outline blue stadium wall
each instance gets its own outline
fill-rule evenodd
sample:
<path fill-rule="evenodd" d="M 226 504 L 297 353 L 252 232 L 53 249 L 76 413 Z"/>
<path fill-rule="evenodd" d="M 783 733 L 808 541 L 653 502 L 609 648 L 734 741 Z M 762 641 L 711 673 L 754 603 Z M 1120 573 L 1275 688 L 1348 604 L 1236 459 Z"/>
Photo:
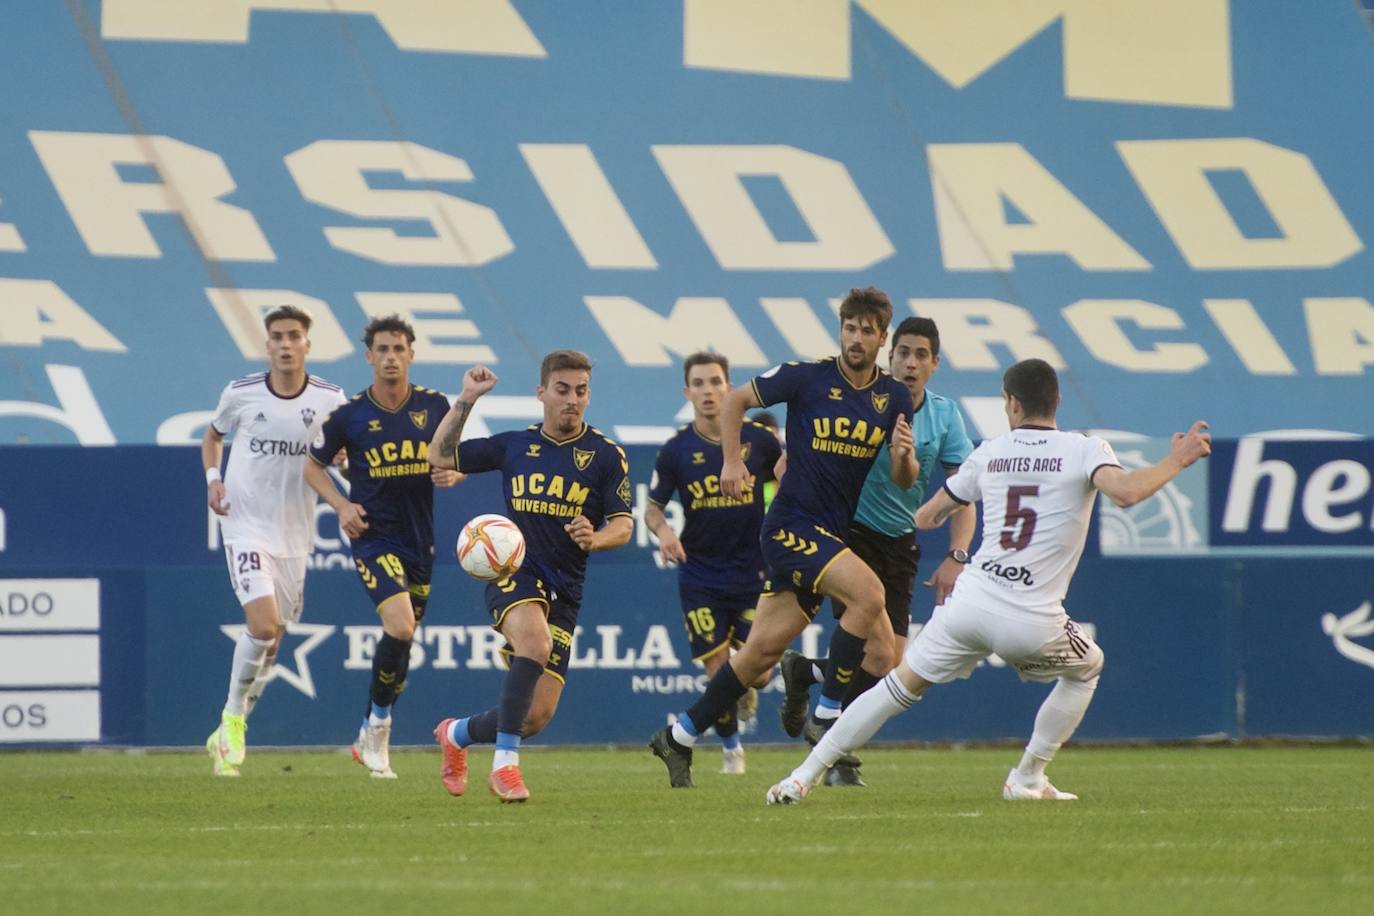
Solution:
<path fill-rule="evenodd" d="M 1068 605 L 1099 632 L 1110 668 L 1082 734 L 1094 738 L 1372 734 L 1374 539 L 1374 313 L 1371 253 L 1374 47 L 1360 10 L 1347 0 L 1135 0 L 933 5 L 783 0 L 456 4 L 307 0 L 80 0 L 6 8 L 0 145 L 0 742 L 196 744 L 219 706 L 237 610 L 226 584 L 192 449 L 226 380 L 262 367 L 261 312 L 288 301 L 316 315 L 312 369 L 354 391 L 369 381 L 357 337 L 369 315 L 400 311 L 418 326 L 416 381 L 450 391 L 470 363 L 490 363 L 503 380 L 470 425 L 475 434 L 529 423 L 538 358 L 551 348 L 580 347 L 597 361 L 592 420 L 627 444 L 641 484 L 657 441 L 685 417 L 678 367 L 685 352 L 710 347 L 730 356 L 739 380 L 781 361 L 835 351 L 835 302 L 850 286 L 878 284 L 907 312 L 938 320 L 944 358 L 932 388 L 959 401 L 979 438 L 1001 431 L 999 376 L 1016 359 L 1039 355 L 1063 372 L 1062 426 L 1109 433 L 1128 464 L 1157 459 L 1169 433 L 1202 416 L 1222 441 L 1215 458 L 1131 513 L 1102 508 Z M 668 571 L 657 568 L 642 523 L 631 548 L 595 559 L 574 677 L 549 741 L 635 741 L 698 691 Z M 291 637 L 253 738 L 262 743 L 338 743 L 360 711 L 375 624 L 324 512 L 305 622 Z M 475 587 L 445 563 L 397 736 L 420 742 L 434 717 L 490 701 L 497 681 Z M 1020 736 L 1040 695 L 997 667 L 931 697 L 888 735 L 931 740 Z M 449 540 L 465 515 L 496 508 L 494 483 L 477 480 L 439 498 L 440 532 Z M 766 699 L 761 736 L 778 738 Z"/>

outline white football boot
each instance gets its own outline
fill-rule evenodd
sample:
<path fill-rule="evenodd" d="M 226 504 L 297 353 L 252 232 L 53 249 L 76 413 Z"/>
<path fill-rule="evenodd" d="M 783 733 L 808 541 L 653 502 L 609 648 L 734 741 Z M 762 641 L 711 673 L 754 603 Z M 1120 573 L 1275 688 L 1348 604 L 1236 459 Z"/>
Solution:
<path fill-rule="evenodd" d="M 352 748 L 353 759 L 370 770 L 371 777 L 381 779 L 395 779 L 398 775 L 389 767 L 389 741 L 392 722 L 388 719 L 379 725 L 364 724 L 360 729 L 358 736 Z"/>
<path fill-rule="evenodd" d="M 1061 791 L 1051 784 L 1046 778 L 1042 777 L 1038 783 L 1031 783 L 1023 782 L 1014 767 L 1010 772 L 1003 787 L 1003 797 L 1007 800 L 1054 800 L 1065 801 L 1078 799 L 1077 795 Z"/>
<path fill-rule="evenodd" d="M 766 792 L 766 805 L 784 805 L 799 804 L 810 791 L 810 787 L 794 777 L 790 776 L 772 787 Z"/>
<path fill-rule="evenodd" d="M 720 772 L 729 775 L 744 775 L 746 771 L 745 753 L 743 746 L 733 749 L 724 749 L 723 754 L 722 766 Z"/>

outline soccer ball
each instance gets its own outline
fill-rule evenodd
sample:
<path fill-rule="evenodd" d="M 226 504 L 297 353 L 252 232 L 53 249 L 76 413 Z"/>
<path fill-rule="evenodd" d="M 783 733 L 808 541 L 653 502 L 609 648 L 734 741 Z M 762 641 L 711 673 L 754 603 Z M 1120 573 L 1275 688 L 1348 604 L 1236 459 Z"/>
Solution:
<path fill-rule="evenodd" d="M 470 576 L 482 581 L 494 581 L 508 577 L 519 569 L 525 556 L 525 542 L 521 531 L 509 518 L 496 514 L 484 514 L 473 518 L 463 526 L 457 542 L 456 553 L 459 564 Z"/>

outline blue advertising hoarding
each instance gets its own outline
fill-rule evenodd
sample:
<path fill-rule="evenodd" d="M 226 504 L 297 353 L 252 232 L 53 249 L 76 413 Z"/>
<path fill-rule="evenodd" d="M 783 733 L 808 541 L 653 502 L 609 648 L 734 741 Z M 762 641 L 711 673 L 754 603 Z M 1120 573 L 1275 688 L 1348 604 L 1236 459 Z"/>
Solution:
<path fill-rule="evenodd" d="M 3 549 L 0 558 L 0 708 L 0 743 L 198 744 L 213 724 L 226 690 L 229 660 L 243 618 L 228 582 L 216 529 L 209 523 L 196 451 L 171 448 L 86 448 L 0 449 Z M 1374 734 L 1374 707 L 1365 701 L 1374 678 L 1374 579 L 1370 554 L 1298 555 L 1281 548 L 1240 553 L 1185 545 L 1168 554 L 1152 543 L 1143 553 L 1086 552 L 1065 604 L 1073 616 L 1093 629 L 1107 656 L 1106 672 L 1080 736 L 1084 739 L 1184 739 L 1202 736 L 1342 736 Z M 636 532 L 626 548 L 593 557 L 564 703 L 540 742 L 633 744 L 690 703 L 705 684 L 700 668 L 691 662 L 673 570 L 661 568 L 641 515 L 653 449 L 629 448 L 636 499 Z M 256 744 L 346 744 L 365 703 L 372 652 L 381 630 L 328 509 L 323 509 L 307 582 L 304 620 L 290 629 L 251 733 Z M 464 519 L 501 508 L 494 475 L 480 475 L 451 490 L 438 490 L 436 521 L 440 553 L 429 610 L 414 651 L 410 685 L 397 710 L 396 741 L 421 744 L 438 718 L 491 706 L 499 690 L 501 638 L 489 628 L 479 584 L 463 575 L 446 553 Z M 941 688 L 882 732 L 883 739 L 926 741 L 996 740 L 1024 736 L 1044 688 L 1023 685 L 994 658 L 970 680 Z M 753 740 L 780 740 L 776 686 L 764 695 Z M 800 644 L 808 652 L 823 651 L 830 620 L 823 610 Z M 1236 444 L 1221 442 L 1211 460 L 1212 479 L 1224 479 Z M 942 532 L 924 539 L 923 579 L 943 553 Z M 919 624 L 929 615 L 930 591 L 919 587 L 912 618 Z M 1100 508 L 1091 541 L 1110 526 Z M 1351 442 L 1344 459 L 1364 454 L 1367 443 Z"/>

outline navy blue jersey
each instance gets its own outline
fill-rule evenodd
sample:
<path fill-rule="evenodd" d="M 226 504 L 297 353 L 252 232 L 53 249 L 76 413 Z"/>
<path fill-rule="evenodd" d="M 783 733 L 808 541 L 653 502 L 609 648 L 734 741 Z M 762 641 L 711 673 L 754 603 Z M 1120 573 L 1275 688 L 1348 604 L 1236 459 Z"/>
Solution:
<path fill-rule="evenodd" d="M 340 448 L 346 449 L 348 460 L 349 500 L 364 507 L 368 528 L 354 543 L 355 551 L 384 545 L 416 559 L 430 559 L 434 553 L 432 468 L 428 462 L 429 442 L 451 405 L 443 393 L 412 385 L 408 399 L 394 411 L 375 402 L 367 388 L 331 413 L 311 447 L 310 458 L 327 467 Z"/>
<path fill-rule="evenodd" d="M 835 356 L 812 362 L 792 362 L 775 367 L 750 382 L 759 401 L 763 406 L 787 402 L 786 440 L 788 445 L 788 467 L 770 511 L 801 515 L 840 535 L 847 531 L 870 467 L 889 437 L 899 415 L 912 416 L 913 406 L 908 388 L 877 367 L 870 383 L 856 387 L 843 375 Z"/>
<path fill-rule="evenodd" d="M 559 598 L 575 605 L 580 603 L 588 556 L 571 538 L 563 527 L 581 514 L 596 528 L 616 516 L 632 516 L 632 495 L 628 475 L 628 463 L 622 448 L 597 430 L 584 424 L 580 432 L 563 441 L 548 437 L 537 423 L 525 429 L 460 442 L 457 454 L 457 469 L 467 474 L 501 470 L 508 516 L 518 525 L 526 540 L 526 555 L 522 569 L 530 567 Z"/>
<path fill-rule="evenodd" d="M 686 520 L 680 538 L 688 559 L 678 568 L 682 586 L 736 595 L 757 591 L 762 582 L 762 556 L 758 537 L 764 514 L 762 484 L 773 478 L 773 470 L 782 450 L 773 432 L 752 421 L 744 421 L 741 430 L 741 454 L 755 486 L 738 500 L 722 496 L 718 483 L 724 457 L 719 440 L 707 438 L 691 424 L 684 426 L 659 449 L 648 497 L 662 508 L 678 493 Z"/>

